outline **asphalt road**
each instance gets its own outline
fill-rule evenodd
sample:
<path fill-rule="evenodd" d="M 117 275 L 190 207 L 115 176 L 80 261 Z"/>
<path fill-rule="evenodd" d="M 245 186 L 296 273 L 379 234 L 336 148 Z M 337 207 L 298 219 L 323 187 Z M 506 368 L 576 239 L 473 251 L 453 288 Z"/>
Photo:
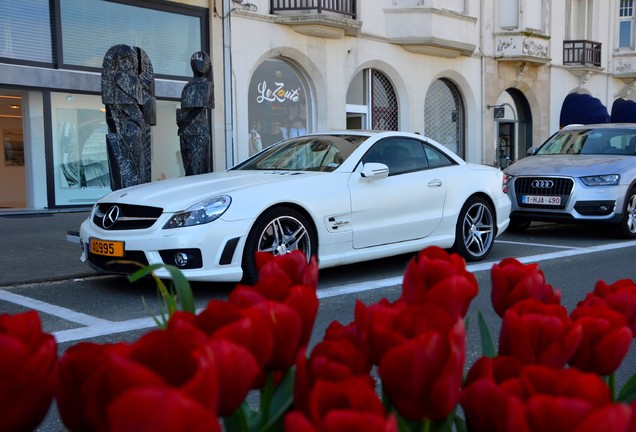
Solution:
<path fill-rule="evenodd" d="M 473 363 L 481 354 L 477 329 L 477 311 L 483 312 L 493 335 L 498 334 L 500 320 L 494 313 L 490 304 L 490 267 L 505 257 L 515 257 L 524 262 L 538 262 L 546 277 L 548 283 L 562 291 L 562 303 L 569 311 L 592 290 L 600 278 L 609 284 L 625 277 L 636 281 L 636 241 L 619 240 L 603 228 L 544 224 L 531 227 L 526 234 L 504 233 L 497 241 L 487 261 L 467 265 L 468 269 L 474 273 L 479 283 L 480 293 L 471 306 L 468 315 L 467 366 Z M 0 286 L 0 313 L 14 313 L 28 309 L 39 309 L 45 330 L 54 334 L 58 341 L 60 354 L 70 345 L 83 341 L 109 342 L 134 340 L 154 326 L 151 315 L 160 312 L 154 281 L 147 280 L 130 284 L 125 278 L 99 275 L 89 272 L 86 276 L 68 278 L 51 282 L 38 282 Z M 346 324 L 353 319 L 354 304 L 358 300 L 371 304 L 383 298 L 394 299 L 400 295 L 402 274 L 411 256 L 403 255 L 387 259 L 324 270 L 319 274 L 319 288 L 320 308 L 311 344 L 320 341 L 325 329 L 334 319 Z M 232 288 L 232 284 L 192 284 L 197 306 L 202 309 L 211 298 L 225 298 Z M 619 386 L 636 371 L 636 348 L 634 344 L 617 375 L 617 382 Z M 53 408 L 39 431 L 64 430 Z"/>

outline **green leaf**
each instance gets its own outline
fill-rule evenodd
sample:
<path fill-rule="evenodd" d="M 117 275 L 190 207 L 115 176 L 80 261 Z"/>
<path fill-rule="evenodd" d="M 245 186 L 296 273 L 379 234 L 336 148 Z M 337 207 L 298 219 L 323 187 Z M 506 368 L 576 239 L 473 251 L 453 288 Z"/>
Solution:
<path fill-rule="evenodd" d="M 127 278 L 132 282 L 135 282 L 139 280 L 144 277 L 151 275 L 155 270 L 163 266 L 165 264 L 156 264 L 144 266 L 137 262 L 131 261 L 127 261 L 116 261 L 119 263 L 123 263 L 134 264 L 140 266 L 140 270 L 138 270 Z"/>
<path fill-rule="evenodd" d="M 454 408 L 448 416 L 444 420 L 432 421 L 431 420 L 430 429 L 431 432 L 451 432 L 456 416 L 456 408 Z"/>
<path fill-rule="evenodd" d="M 171 265 L 161 264 L 155 264 L 144 266 L 133 261 L 120 261 L 118 262 L 139 265 L 141 268 L 127 278 L 132 282 L 135 282 L 142 278 L 150 275 L 154 278 L 158 292 L 165 306 L 169 319 L 175 311 L 180 310 L 195 314 L 195 308 L 194 297 L 189 283 L 179 268 Z M 171 278 L 170 285 L 170 289 L 166 287 L 162 280 L 154 274 L 154 271 L 163 267 L 170 273 Z M 164 316 L 162 322 L 167 322 Z M 153 317 L 157 323 L 157 318 Z"/>
<path fill-rule="evenodd" d="M 497 352 L 493 340 L 486 322 L 480 310 L 478 312 L 477 316 L 478 320 L 478 325 L 480 336 L 482 352 L 483 355 L 492 358 L 497 356 Z"/>
<path fill-rule="evenodd" d="M 255 431 L 258 424 L 258 412 L 252 409 L 246 401 L 243 401 L 239 407 L 231 416 L 223 418 L 223 424 L 225 432 L 246 432 Z"/>
<path fill-rule="evenodd" d="M 619 402 L 630 403 L 636 401 L 636 373 L 629 378 L 629 379 L 623 386 L 620 391 L 617 398 Z"/>
<path fill-rule="evenodd" d="M 455 412 L 454 418 L 454 422 L 455 430 L 458 432 L 466 432 L 468 431 L 466 423 L 464 419 Z"/>
<path fill-rule="evenodd" d="M 294 392 L 295 367 L 291 367 L 288 371 L 279 385 L 275 388 L 271 403 L 269 419 L 262 429 L 264 431 L 275 430 L 273 429 L 277 424 L 281 424 L 282 418 L 292 405 Z"/>
<path fill-rule="evenodd" d="M 171 265 L 163 265 L 170 274 L 177 294 L 177 298 L 181 306 L 181 310 L 195 314 L 194 297 L 189 283 L 179 268 Z"/>

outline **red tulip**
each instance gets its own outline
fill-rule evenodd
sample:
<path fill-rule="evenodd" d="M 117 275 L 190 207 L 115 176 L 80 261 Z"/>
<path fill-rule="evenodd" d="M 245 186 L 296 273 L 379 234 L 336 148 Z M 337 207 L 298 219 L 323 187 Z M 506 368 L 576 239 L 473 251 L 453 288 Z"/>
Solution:
<path fill-rule="evenodd" d="M 592 305 L 600 302 L 604 302 L 612 309 L 623 314 L 627 320 L 627 324 L 632 331 L 633 337 L 636 337 L 636 283 L 629 279 L 622 279 L 608 286 L 604 281 L 600 280 L 596 284 L 594 292 L 589 294 L 584 301 L 580 302 L 579 305 Z"/>
<path fill-rule="evenodd" d="M 614 403 L 598 409 L 586 417 L 582 422 L 577 425 L 576 432 L 593 432 L 597 431 L 628 432 L 636 432 L 636 409 L 625 404 Z"/>
<path fill-rule="evenodd" d="M 308 398 L 313 385 L 319 380 L 336 382 L 355 376 L 367 378 L 370 386 L 374 387 L 375 383 L 369 374 L 372 366 L 365 353 L 360 346 L 355 344 L 348 338 L 348 334 L 342 331 L 338 332 L 333 330 L 332 323 L 330 337 L 326 337 L 313 348 L 311 355 L 307 358 L 304 350 L 300 353 L 296 362 L 296 372 L 294 386 L 294 405 L 301 410 L 308 410 Z"/>
<path fill-rule="evenodd" d="M 505 432 L 530 432 L 525 420 L 525 407 L 523 402 L 517 395 L 512 394 L 490 379 L 483 378 L 475 381 L 466 387 L 462 392 L 460 402 L 464 412 L 469 430 L 476 431 Z"/>
<path fill-rule="evenodd" d="M 72 430 L 112 430 L 111 418 L 108 409 L 121 397 L 134 390 L 163 388 L 177 391 L 215 416 L 218 403 L 218 371 L 213 357 L 206 348 L 208 337 L 184 320 L 171 320 L 166 330 L 155 330 L 143 336 L 131 346 L 121 344 L 104 346 L 85 344 L 67 350 L 60 363 L 60 389 L 58 400 L 62 420 Z"/>
<path fill-rule="evenodd" d="M 208 342 L 206 335 L 196 329 L 193 325 L 189 325 L 181 321 L 170 321 L 166 330 L 157 330 L 146 334 L 133 344 L 130 358 L 158 375 L 166 384 L 179 389 L 203 405 L 215 412 L 218 402 L 218 367 L 204 349 Z"/>
<path fill-rule="evenodd" d="M 585 373 L 576 369 L 555 369 L 541 365 L 526 365 L 518 376 L 497 382 L 485 376 L 470 383 L 462 394 L 461 401 L 466 417 L 467 423 L 471 430 L 558 432 L 616 431 L 628 432 L 632 408 L 623 404 L 612 404 L 609 389 L 603 380 L 596 374 Z"/>
<path fill-rule="evenodd" d="M 297 355 L 301 348 L 300 342 L 301 334 L 301 320 L 298 314 L 292 309 L 284 304 L 268 301 L 254 305 L 250 308 L 256 313 L 260 314 L 273 339 L 272 356 L 270 360 L 264 367 L 264 371 L 281 372 L 285 372 L 294 364 Z"/>
<path fill-rule="evenodd" d="M 355 325 L 370 359 L 373 364 L 379 364 L 385 353 L 390 349 L 406 341 L 407 337 L 394 328 L 398 319 L 407 306 L 401 301 L 391 304 L 386 298 L 367 307 L 359 300 L 356 301 L 355 308 Z"/>
<path fill-rule="evenodd" d="M 337 321 L 332 321 L 332 322 L 325 331 L 325 334 L 322 340 L 346 340 L 361 350 L 364 350 L 364 345 L 362 341 L 362 338 L 354 321 L 345 326 Z"/>
<path fill-rule="evenodd" d="M 2 410 L 0 417 L 0 430 L 34 430 L 47 413 L 53 399 L 58 361 L 56 341 L 52 335 L 43 332 L 39 316 L 34 310 L 14 315 L 0 314 L 0 406 Z"/>
<path fill-rule="evenodd" d="M 615 371 L 620 365 L 629 350 L 632 339 L 632 332 L 625 324 L 625 316 L 611 309 L 603 303 L 593 306 L 579 306 L 571 314 L 571 319 L 582 327 L 582 340 L 576 352 L 570 361 L 570 365 L 582 370 L 596 373 L 600 375 L 607 375 Z"/>
<path fill-rule="evenodd" d="M 583 401 L 590 406 L 597 407 L 603 406 L 611 402 L 610 390 L 607 385 L 598 375 L 581 371 L 573 368 L 557 369 L 541 365 L 527 365 L 522 371 L 519 377 L 521 391 L 520 396 L 527 400 L 531 397 L 537 395 L 549 395 Z"/>
<path fill-rule="evenodd" d="M 466 270 L 465 261 L 459 255 L 447 253 L 444 249 L 437 247 L 427 247 L 409 262 L 404 275 L 402 297 L 407 304 L 416 304 L 433 303 L 443 307 L 453 318 L 465 316 L 472 300 L 478 294 L 478 286 L 475 276 Z"/>
<path fill-rule="evenodd" d="M 288 254 L 276 256 L 269 254 L 257 254 L 257 260 L 259 264 L 259 281 L 252 287 L 239 284 L 230 294 L 228 301 L 240 308 L 245 308 L 265 302 L 273 302 L 283 304 L 295 311 L 300 321 L 300 335 L 296 352 L 302 347 L 307 346 L 310 339 L 317 314 L 319 302 L 316 293 L 318 268 L 314 257 L 308 264 L 302 252 L 296 251 Z"/>
<path fill-rule="evenodd" d="M 532 298 L 546 304 L 560 304 L 561 296 L 560 290 L 554 291 L 551 285 L 546 284 L 544 275 L 537 263 L 524 265 L 514 258 L 505 258 L 500 263 L 494 265 L 491 270 L 492 287 L 491 294 L 491 299 L 493 307 L 499 316 L 503 317 L 507 309 L 513 305 L 523 300 Z"/>
<path fill-rule="evenodd" d="M 572 323 L 567 315 L 567 311 L 562 305 L 545 304 L 533 299 L 528 299 L 517 303 L 507 310 L 503 318 L 499 341 L 499 351 L 500 355 L 515 357 L 525 364 L 542 364 L 558 368 L 566 364 L 575 352 L 580 342 L 582 333 L 581 326 Z"/>
<path fill-rule="evenodd" d="M 340 432 L 358 431 L 363 432 L 397 432 L 397 424 L 394 416 L 387 416 L 382 404 L 375 392 L 366 379 L 361 377 L 354 377 L 336 382 L 317 381 L 310 394 L 309 407 L 309 414 L 305 415 L 299 411 L 295 411 L 286 415 L 284 421 L 285 430 L 297 432 L 311 431 Z"/>
<path fill-rule="evenodd" d="M 240 405 L 248 394 L 260 372 L 259 366 L 251 353 L 245 348 L 226 340 L 214 340 L 207 344 L 206 348 L 211 350 L 218 373 L 219 387 L 219 396 L 218 415 L 222 417 L 230 416 Z"/>
<path fill-rule="evenodd" d="M 269 253 L 262 252 L 256 253 L 257 266 L 259 270 L 259 279 L 256 285 L 260 285 L 261 280 L 268 279 L 274 279 L 276 285 L 284 287 L 289 287 L 297 285 L 307 285 L 317 289 L 318 277 L 318 265 L 314 256 L 308 263 L 304 254 L 298 250 L 287 254 L 275 256 Z M 269 286 L 269 283 L 264 284 Z"/>
<path fill-rule="evenodd" d="M 628 432 L 631 409 L 625 404 L 610 404 L 600 407 L 592 407 L 584 402 L 574 399 L 546 396 L 535 396 L 526 405 L 526 417 L 532 431 L 551 432 L 568 432 L 599 431 Z"/>
<path fill-rule="evenodd" d="M 525 368 L 519 379 L 523 397 L 526 402 L 526 420 L 532 431 L 557 431 L 561 432 L 578 431 L 580 426 L 589 427 L 596 417 L 598 421 L 598 412 L 604 412 L 611 415 L 607 417 L 601 415 L 601 420 L 594 428 L 586 430 L 612 430 L 625 431 L 629 417 L 624 415 L 624 411 L 621 407 L 616 412 L 612 409 L 610 391 L 604 381 L 596 374 L 582 372 L 576 369 L 553 369 L 545 366 L 533 365 Z M 617 428 L 607 429 L 614 424 Z"/>
<path fill-rule="evenodd" d="M 432 319 L 433 313 L 425 315 L 432 320 L 429 329 L 420 331 L 417 336 L 389 350 L 381 360 L 378 371 L 383 383 L 383 390 L 401 415 L 410 420 L 420 420 L 427 419 L 438 420 L 446 418 L 458 402 L 461 388 L 465 354 L 465 332 L 463 320 L 453 321 L 448 319 L 445 326 L 441 326 L 437 319 Z"/>
<path fill-rule="evenodd" d="M 101 344 L 83 342 L 68 348 L 60 360 L 59 365 L 59 381 L 56 396 L 56 401 L 61 420 L 68 429 L 73 431 L 96 430 L 95 426 L 91 426 L 87 414 L 87 401 L 95 395 L 88 394 L 84 389 L 91 376 L 101 368 L 110 364 L 112 356 L 126 357 L 130 351 L 130 346 L 124 343 L 99 345 Z"/>
<path fill-rule="evenodd" d="M 252 308 L 242 309 L 231 303 L 219 300 L 211 300 L 203 311 L 198 314 L 192 321 L 196 326 L 214 340 L 226 340 L 231 341 L 248 349 L 257 361 L 260 368 L 266 367 L 273 355 L 273 337 L 263 317 Z M 177 317 L 178 311 L 171 319 Z"/>
<path fill-rule="evenodd" d="M 523 368 L 523 364 L 517 359 L 513 357 L 503 356 L 498 356 L 493 358 L 482 356 L 471 367 L 466 378 L 466 387 L 473 382 L 482 379 L 487 379 L 497 384 L 500 384 L 508 379 L 518 378 Z"/>
<path fill-rule="evenodd" d="M 211 411 L 206 409 L 179 391 L 168 387 L 139 387 L 125 393 L 108 406 L 108 417 L 111 431 L 116 432 L 170 432 L 174 431 L 195 432 L 216 432 L 221 430 L 218 420 Z"/>

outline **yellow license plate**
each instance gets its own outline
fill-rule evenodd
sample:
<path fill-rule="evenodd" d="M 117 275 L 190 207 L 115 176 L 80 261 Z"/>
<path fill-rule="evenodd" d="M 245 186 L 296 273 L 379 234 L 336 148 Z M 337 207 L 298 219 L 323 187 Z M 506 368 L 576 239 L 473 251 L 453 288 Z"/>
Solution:
<path fill-rule="evenodd" d="M 107 256 L 118 257 L 124 257 L 124 242 L 118 241 L 111 241 L 92 238 L 90 240 L 90 252 L 94 254 Z"/>

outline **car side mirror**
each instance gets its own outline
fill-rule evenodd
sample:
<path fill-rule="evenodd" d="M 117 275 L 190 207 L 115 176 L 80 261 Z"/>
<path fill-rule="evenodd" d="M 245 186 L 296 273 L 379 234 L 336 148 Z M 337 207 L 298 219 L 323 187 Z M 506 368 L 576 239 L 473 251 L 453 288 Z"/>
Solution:
<path fill-rule="evenodd" d="M 532 147 L 527 150 L 527 156 L 533 156 L 538 152 L 539 148 L 539 147 L 534 146 L 536 147 Z"/>
<path fill-rule="evenodd" d="M 389 169 L 387 165 L 380 163 L 371 162 L 363 164 L 361 176 L 366 179 L 371 180 L 375 180 L 382 179 L 387 177 L 389 173 Z"/>

